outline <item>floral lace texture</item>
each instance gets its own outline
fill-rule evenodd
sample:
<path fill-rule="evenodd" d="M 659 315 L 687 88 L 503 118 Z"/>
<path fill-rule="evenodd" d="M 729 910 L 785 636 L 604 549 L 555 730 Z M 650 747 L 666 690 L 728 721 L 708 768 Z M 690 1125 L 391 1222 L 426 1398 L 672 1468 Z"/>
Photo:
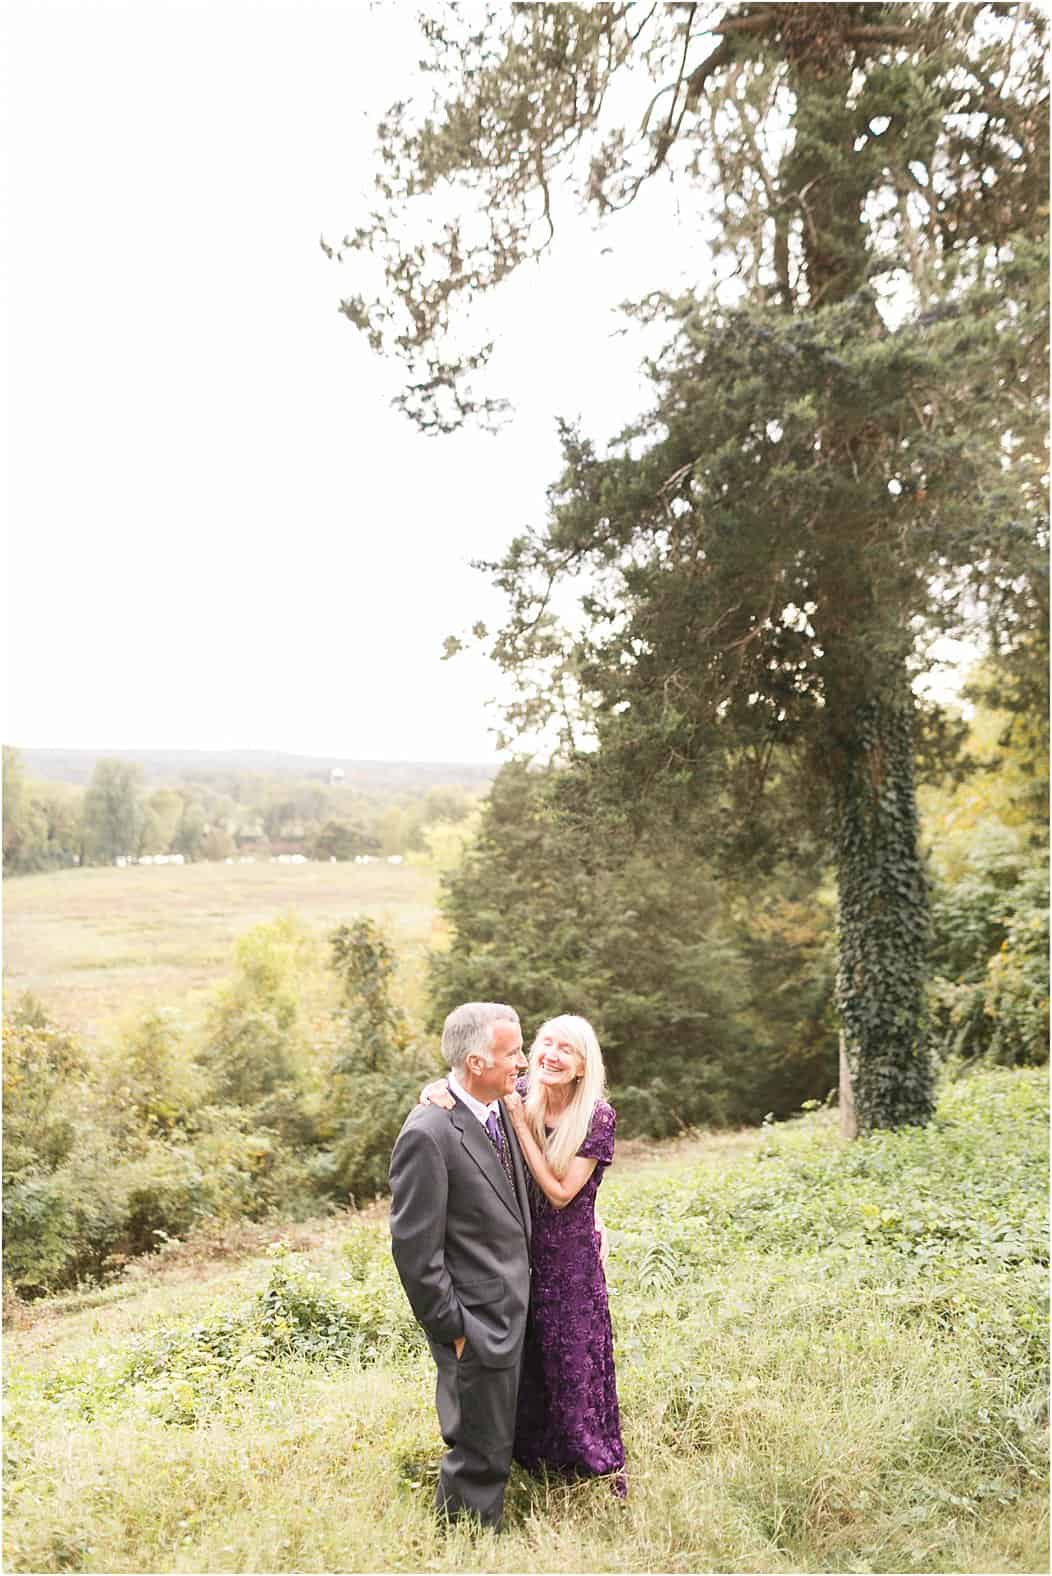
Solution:
<path fill-rule="evenodd" d="M 528 1319 L 515 1441 L 515 1458 L 529 1469 L 543 1464 L 563 1472 L 587 1475 L 616 1473 L 615 1490 L 624 1493 L 624 1451 L 621 1437 L 607 1289 L 599 1255 L 599 1239 L 595 1224 L 595 1198 L 605 1170 L 613 1158 L 616 1117 L 613 1108 L 601 1100 L 594 1109 L 588 1133 L 577 1154 L 598 1161 L 588 1182 L 565 1209 L 556 1210 L 529 1179 L 533 1216 L 531 1305 Z"/>

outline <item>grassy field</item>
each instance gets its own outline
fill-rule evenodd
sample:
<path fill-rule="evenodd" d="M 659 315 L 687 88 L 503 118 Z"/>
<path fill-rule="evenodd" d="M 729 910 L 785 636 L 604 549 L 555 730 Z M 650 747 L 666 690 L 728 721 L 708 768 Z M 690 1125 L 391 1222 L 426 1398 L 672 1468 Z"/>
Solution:
<path fill-rule="evenodd" d="M 9 1310 L 5 1568 L 22 1571 L 1042 1571 L 1047 1569 L 1046 1074 L 994 1072 L 952 1086 L 930 1128 L 844 1145 L 826 1112 L 753 1133 L 703 1138 L 612 1168 L 601 1197 L 613 1240 L 609 1282 L 631 1493 L 623 1507 L 600 1481 L 571 1487 L 513 1474 L 505 1534 L 442 1533 L 428 1510 L 440 1446 L 433 1409 L 433 1373 L 391 1268 L 382 1211 L 289 1229 L 287 1247 L 264 1250 L 265 1227 L 219 1243 L 236 1257 L 216 1260 L 202 1241 L 177 1247 L 108 1288 Z"/>
<path fill-rule="evenodd" d="M 4 882 L 4 980 L 8 1002 L 27 990 L 37 996 L 56 1019 L 90 1037 L 105 1035 L 123 1015 L 153 1007 L 178 1007 L 190 1018 L 229 969 L 234 939 L 253 926 L 291 911 L 318 934 L 361 912 L 384 923 L 408 966 L 438 934 L 434 873 L 422 867 L 312 863 L 287 867 L 267 862 L 253 865 L 205 863 L 183 866 L 82 869 L 13 878 Z"/>

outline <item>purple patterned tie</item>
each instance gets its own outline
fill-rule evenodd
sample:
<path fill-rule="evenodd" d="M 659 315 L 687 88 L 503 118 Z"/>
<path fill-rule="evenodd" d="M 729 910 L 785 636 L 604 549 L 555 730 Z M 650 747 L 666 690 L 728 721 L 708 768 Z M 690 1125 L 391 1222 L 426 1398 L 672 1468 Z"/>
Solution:
<path fill-rule="evenodd" d="M 499 1122 L 496 1113 L 491 1111 L 488 1116 L 485 1124 L 486 1130 L 499 1155 L 502 1159 L 503 1145 L 503 1140 Z"/>

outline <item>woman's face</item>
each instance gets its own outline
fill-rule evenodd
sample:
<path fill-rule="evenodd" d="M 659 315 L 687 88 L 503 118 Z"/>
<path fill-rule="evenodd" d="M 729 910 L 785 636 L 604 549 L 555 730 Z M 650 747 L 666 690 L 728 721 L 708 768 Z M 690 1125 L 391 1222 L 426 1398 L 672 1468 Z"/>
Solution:
<path fill-rule="evenodd" d="M 571 1084 L 584 1073 L 584 1060 L 577 1048 L 567 1039 L 560 1035 L 557 1029 L 545 1028 L 539 1034 L 534 1046 L 534 1061 L 537 1079 L 543 1086 L 554 1087 Z"/>

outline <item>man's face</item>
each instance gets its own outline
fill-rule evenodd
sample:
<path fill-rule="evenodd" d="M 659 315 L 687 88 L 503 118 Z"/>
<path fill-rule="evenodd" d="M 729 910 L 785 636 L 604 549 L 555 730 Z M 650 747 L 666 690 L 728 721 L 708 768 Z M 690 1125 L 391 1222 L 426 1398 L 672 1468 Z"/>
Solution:
<path fill-rule="evenodd" d="M 528 1070 L 523 1051 L 523 1042 L 520 1026 L 508 1020 L 499 1020 L 491 1026 L 490 1054 L 492 1065 L 483 1065 L 476 1076 L 474 1094 L 486 1103 L 505 1096 L 513 1091 L 517 1076 Z"/>

